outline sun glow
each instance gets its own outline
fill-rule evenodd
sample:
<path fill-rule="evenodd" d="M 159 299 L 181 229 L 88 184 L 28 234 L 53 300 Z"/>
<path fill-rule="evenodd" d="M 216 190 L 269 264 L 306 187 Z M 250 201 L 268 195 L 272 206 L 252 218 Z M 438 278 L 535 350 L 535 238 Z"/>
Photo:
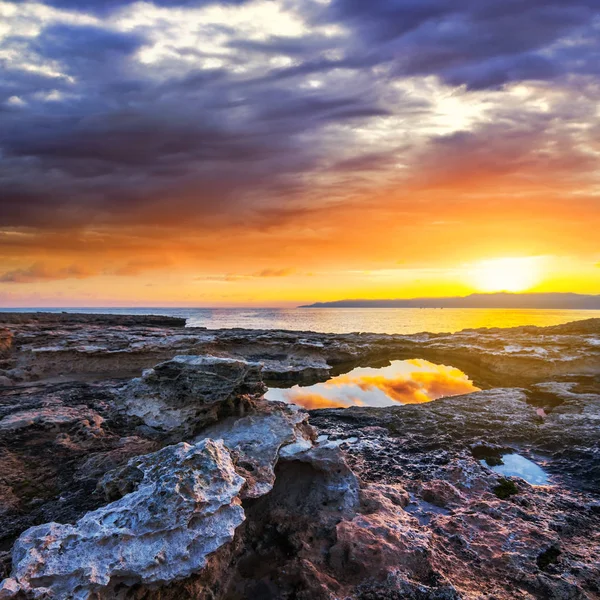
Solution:
<path fill-rule="evenodd" d="M 522 292 L 528 290 L 539 280 L 540 271 L 537 257 L 531 258 L 503 258 L 483 261 L 477 264 L 473 272 L 472 279 L 477 289 L 482 292 Z"/>

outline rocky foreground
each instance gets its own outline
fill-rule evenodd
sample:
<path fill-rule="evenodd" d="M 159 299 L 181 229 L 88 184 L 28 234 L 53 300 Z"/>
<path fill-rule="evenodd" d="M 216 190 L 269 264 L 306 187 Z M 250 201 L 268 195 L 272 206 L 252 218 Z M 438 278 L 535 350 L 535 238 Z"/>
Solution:
<path fill-rule="evenodd" d="M 381 335 L 184 328 L 184 321 L 168 318 L 0 313 L 0 580 L 0 599 L 297 599 L 569 599 L 600 598 L 600 320 L 581 321 L 557 327 L 473 330 L 453 334 Z M 307 411 L 262 398 L 268 386 L 315 383 L 358 366 L 369 366 L 406 358 L 421 358 L 463 369 L 483 391 L 418 405 Z M 517 477 L 503 478 L 488 467 L 514 451 L 545 467 L 552 485 L 534 486 Z"/>

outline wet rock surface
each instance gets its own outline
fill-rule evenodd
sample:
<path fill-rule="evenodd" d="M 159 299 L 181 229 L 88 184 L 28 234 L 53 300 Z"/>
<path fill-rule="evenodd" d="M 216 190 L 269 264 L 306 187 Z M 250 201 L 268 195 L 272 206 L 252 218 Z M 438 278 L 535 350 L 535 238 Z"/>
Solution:
<path fill-rule="evenodd" d="M 562 397 L 562 403 L 541 416 L 535 404 L 549 400 L 536 398 L 536 386 L 531 390 L 501 388 L 441 399 L 427 404 L 385 408 L 370 408 L 354 407 L 342 410 L 328 409 L 311 412 L 311 424 L 333 439 L 359 438 L 359 442 L 349 445 L 348 454 L 360 461 L 362 477 L 371 480 L 401 477 L 411 479 L 427 478 L 444 466 L 451 457 L 462 453 L 477 458 L 496 453 L 497 449 L 518 452 L 537 462 L 541 462 L 554 478 L 591 491 L 600 492 L 600 394 L 572 394 Z"/>
<path fill-rule="evenodd" d="M 0 599 L 268 599 L 423 599 L 600 598 L 600 322 L 592 320 L 547 328 L 529 327 L 406 336 L 363 334 L 333 335 L 302 332 L 188 329 L 160 319 L 36 314 L 0 315 L 0 580 Z M 401 358 L 422 358 L 462 368 L 485 390 L 417 405 L 306 411 L 262 398 L 268 384 L 313 383 L 358 365 L 374 365 Z M 523 479 L 494 472 L 491 467 L 509 453 L 517 453 L 544 468 L 550 485 L 534 486 Z"/>

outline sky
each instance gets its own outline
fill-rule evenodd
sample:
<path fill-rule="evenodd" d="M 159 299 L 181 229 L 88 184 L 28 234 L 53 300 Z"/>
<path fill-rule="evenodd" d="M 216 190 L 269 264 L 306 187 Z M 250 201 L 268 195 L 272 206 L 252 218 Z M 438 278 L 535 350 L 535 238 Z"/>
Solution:
<path fill-rule="evenodd" d="M 157 0 L 152 3 L 123 0 L 49 0 L 0 2 L 0 306 L 282 306 L 347 298 L 397 298 L 457 295 L 505 290 L 600 293 L 600 3 L 596 0 Z"/>

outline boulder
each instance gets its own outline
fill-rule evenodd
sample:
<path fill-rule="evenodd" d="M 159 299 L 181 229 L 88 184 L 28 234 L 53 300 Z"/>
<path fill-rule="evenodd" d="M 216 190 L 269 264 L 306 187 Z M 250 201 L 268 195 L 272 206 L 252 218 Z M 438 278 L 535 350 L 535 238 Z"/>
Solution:
<path fill-rule="evenodd" d="M 246 480 L 247 485 L 241 497 L 246 498 L 255 498 L 267 493 L 272 489 L 275 479 L 275 466 L 280 456 L 290 457 L 297 453 L 308 450 L 312 447 L 312 431 L 307 422 L 308 414 L 295 408 L 278 403 L 263 402 L 259 413 L 240 418 L 228 418 L 203 431 L 196 441 L 209 438 L 221 440 L 236 458 L 236 467 Z"/>
<path fill-rule="evenodd" d="M 206 440 L 194 445 L 181 443 L 130 461 L 125 467 L 106 476 L 101 484 L 108 494 L 125 487 L 132 490 L 113 502 L 87 514 L 74 524 L 49 523 L 28 529 L 19 538 L 13 547 L 13 570 L 0 592 L 4 598 L 16 597 L 21 592 L 30 595 L 79 600 L 115 598 L 117 587 L 138 584 L 156 586 L 188 577 L 205 566 L 208 555 L 232 539 L 236 528 L 245 518 L 238 496 L 244 481 L 235 471 L 231 456 L 221 442 Z"/>
<path fill-rule="evenodd" d="M 244 409 L 241 405 L 244 397 L 260 397 L 266 390 L 261 378 L 261 364 L 232 359 L 207 356 L 176 356 L 171 360 L 164 362 L 145 372 L 142 377 L 134 379 L 117 391 L 118 401 L 126 415 L 139 417 L 146 425 L 162 431 L 176 432 L 180 435 L 191 434 L 224 416 L 237 414 Z"/>

